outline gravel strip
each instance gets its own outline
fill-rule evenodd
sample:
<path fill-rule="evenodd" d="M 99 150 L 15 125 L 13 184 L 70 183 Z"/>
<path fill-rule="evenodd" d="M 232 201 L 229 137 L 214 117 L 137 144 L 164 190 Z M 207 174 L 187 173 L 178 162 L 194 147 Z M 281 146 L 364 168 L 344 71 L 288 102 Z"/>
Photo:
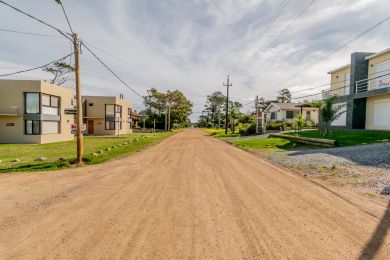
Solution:
<path fill-rule="evenodd" d="M 390 143 L 378 143 L 380 144 L 364 145 L 338 148 L 316 149 L 306 149 L 294 151 L 282 152 L 277 152 L 269 156 L 271 160 L 288 167 L 292 167 L 303 171 L 309 174 L 325 178 L 332 177 L 343 177 L 348 183 L 372 189 L 384 195 L 390 195 L 388 191 L 390 186 Z"/>

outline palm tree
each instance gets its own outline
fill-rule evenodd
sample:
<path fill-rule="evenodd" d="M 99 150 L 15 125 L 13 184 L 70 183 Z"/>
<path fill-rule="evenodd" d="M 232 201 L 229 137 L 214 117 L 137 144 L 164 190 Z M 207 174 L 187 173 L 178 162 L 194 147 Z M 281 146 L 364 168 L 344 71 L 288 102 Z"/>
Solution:
<path fill-rule="evenodd" d="M 335 103 L 336 97 L 334 96 L 326 99 L 320 102 L 316 103 L 316 106 L 319 107 L 321 116 L 323 121 L 325 122 L 325 129 L 323 133 L 324 136 L 329 136 L 331 133 L 331 123 L 338 118 L 344 113 L 347 112 L 343 109 L 345 105 L 346 104 L 339 105 L 335 105 Z"/>

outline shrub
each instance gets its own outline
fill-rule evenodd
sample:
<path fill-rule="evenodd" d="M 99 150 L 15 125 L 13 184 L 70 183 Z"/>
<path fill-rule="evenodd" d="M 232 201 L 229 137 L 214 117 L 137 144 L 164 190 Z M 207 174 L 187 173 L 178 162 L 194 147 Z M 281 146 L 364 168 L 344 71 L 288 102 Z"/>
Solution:
<path fill-rule="evenodd" d="M 238 131 L 240 135 L 252 135 L 256 133 L 256 125 L 252 123 L 239 123 L 237 127 Z"/>

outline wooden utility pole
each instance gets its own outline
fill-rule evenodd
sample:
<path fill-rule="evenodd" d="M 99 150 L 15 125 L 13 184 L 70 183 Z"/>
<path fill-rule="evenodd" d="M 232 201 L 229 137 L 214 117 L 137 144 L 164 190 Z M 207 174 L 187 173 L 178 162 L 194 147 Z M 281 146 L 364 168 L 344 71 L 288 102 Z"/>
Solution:
<path fill-rule="evenodd" d="M 171 129 L 171 123 L 170 116 L 171 106 L 168 106 L 168 131 L 172 130 Z"/>
<path fill-rule="evenodd" d="M 76 123 L 77 153 L 77 163 L 81 165 L 83 164 L 83 138 L 82 127 L 83 123 L 82 100 L 81 96 L 80 73 L 80 42 L 77 34 L 73 34 L 73 39 L 75 59 L 75 68 L 76 90 Z"/>
<path fill-rule="evenodd" d="M 258 95 L 256 95 L 255 105 L 256 111 L 256 134 L 259 134 L 259 110 L 258 101 L 259 103 Z"/>
<path fill-rule="evenodd" d="M 228 131 L 228 113 L 229 107 L 228 109 L 229 105 L 229 87 L 233 85 L 231 84 L 230 83 L 229 75 L 228 74 L 227 80 L 227 84 L 223 83 L 223 85 L 227 87 L 227 91 L 226 104 L 226 110 L 225 127 L 225 135 L 227 135 Z"/>
<path fill-rule="evenodd" d="M 153 122 L 153 132 L 155 132 L 156 126 L 156 119 L 154 119 Z"/>

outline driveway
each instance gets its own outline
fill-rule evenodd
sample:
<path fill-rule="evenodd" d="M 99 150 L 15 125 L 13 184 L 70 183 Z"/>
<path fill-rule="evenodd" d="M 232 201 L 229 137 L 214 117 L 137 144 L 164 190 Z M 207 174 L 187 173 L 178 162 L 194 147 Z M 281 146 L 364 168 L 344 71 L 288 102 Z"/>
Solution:
<path fill-rule="evenodd" d="M 1 175 L 0 183 L 0 259 L 222 259 L 323 259 L 390 258 L 390 203 L 377 204 L 368 200 L 355 198 L 358 204 L 288 171 L 279 168 L 252 155 L 206 135 L 202 130 L 188 129 L 171 137 L 156 145 L 135 155 L 94 166 L 53 172 Z"/>

